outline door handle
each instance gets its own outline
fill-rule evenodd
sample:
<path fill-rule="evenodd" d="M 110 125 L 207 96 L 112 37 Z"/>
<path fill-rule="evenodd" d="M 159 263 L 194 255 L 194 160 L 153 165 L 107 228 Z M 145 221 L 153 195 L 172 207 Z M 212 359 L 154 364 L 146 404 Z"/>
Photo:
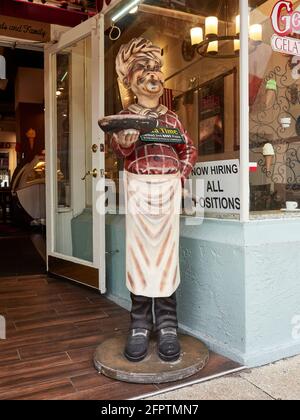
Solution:
<path fill-rule="evenodd" d="M 97 144 L 93 144 L 91 149 L 93 153 L 96 153 L 98 150 L 98 145 Z"/>
<path fill-rule="evenodd" d="M 85 181 L 88 176 L 94 176 L 92 177 L 97 178 L 98 176 L 98 171 L 97 169 L 93 169 L 92 171 L 90 170 L 84 175 L 85 176 L 80 179 L 83 181 Z"/>

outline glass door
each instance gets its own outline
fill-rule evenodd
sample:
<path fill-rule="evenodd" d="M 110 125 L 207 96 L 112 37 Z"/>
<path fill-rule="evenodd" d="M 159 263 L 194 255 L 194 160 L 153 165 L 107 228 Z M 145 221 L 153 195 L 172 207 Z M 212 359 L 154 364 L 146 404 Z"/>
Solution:
<path fill-rule="evenodd" d="M 96 16 L 63 34 L 57 44 L 48 47 L 45 52 L 46 70 L 46 138 L 47 184 L 47 248 L 49 272 L 65 277 L 101 290 L 105 292 L 105 254 L 104 167 L 104 139 L 97 122 L 100 115 L 104 115 L 103 74 L 101 55 L 103 38 L 103 20 L 101 16 Z"/>

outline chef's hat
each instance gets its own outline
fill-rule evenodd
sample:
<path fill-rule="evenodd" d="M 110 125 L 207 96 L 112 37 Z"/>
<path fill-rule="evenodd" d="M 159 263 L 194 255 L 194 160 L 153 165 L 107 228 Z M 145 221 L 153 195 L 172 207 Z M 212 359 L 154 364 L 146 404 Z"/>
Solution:
<path fill-rule="evenodd" d="M 132 39 L 128 44 L 122 45 L 117 56 L 116 61 L 116 70 L 119 78 L 124 85 L 128 87 L 129 78 L 128 77 L 132 69 L 134 64 L 139 61 L 154 60 L 161 66 L 163 65 L 163 61 L 162 57 L 161 50 L 158 46 L 156 46 L 150 41 L 140 37 Z"/>

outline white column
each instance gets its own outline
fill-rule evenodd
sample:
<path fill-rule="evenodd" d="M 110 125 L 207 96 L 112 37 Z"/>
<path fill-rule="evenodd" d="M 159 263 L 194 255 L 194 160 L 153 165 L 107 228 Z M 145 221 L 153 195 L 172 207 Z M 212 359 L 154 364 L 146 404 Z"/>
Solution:
<path fill-rule="evenodd" d="M 241 46 L 240 53 L 240 166 L 241 170 L 240 185 L 240 193 L 241 205 L 240 222 L 246 222 L 249 220 L 250 208 L 250 189 L 249 166 L 249 23 L 249 17 L 248 0 L 240 0 L 240 24 L 241 28 L 240 35 Z"/>
<path fill-rule="evenodd" d="M 55 240 L 56 236 L 55 223 L 56 204 L 57 160 L 56 152 L 57 148 L 56 112 L 56 99 L 55 95 L 56 89 L 56 56 L 50 52 L 53 47 L 51 43 L 45 45 L 44 54 L 44 84 L 45 106 L 45 125 L 46 177 L 46 237 L 47 271 L 49 268 L 48 259 L 49 255 L 53 254 L 55 250 Z"/>

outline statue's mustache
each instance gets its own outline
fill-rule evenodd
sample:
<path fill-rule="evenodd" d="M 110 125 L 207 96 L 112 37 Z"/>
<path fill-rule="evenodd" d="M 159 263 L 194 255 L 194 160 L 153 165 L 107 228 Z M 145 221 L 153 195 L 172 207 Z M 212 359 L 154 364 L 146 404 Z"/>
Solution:
<path fill-rule="evenodd" d="M 164 81 L 163 81 L 159 79 L 155 79 L 152 75 L 149 79 L 148 76 L 145 76 L 143 77 L 138 78 L 137 83 L 139 85 L 143 84 L 148 81 L 149 82 L 153 83 L 154 84 L 161 84 L 163 87 Z"/>

